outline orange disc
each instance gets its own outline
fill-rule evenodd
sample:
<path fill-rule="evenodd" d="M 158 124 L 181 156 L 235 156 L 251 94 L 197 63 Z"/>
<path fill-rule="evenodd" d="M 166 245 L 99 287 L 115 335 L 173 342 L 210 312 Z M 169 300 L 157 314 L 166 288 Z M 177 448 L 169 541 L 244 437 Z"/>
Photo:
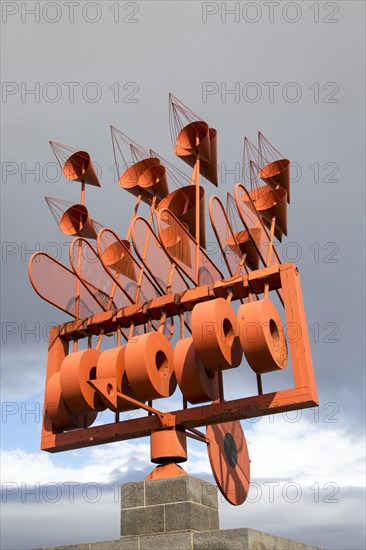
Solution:
<path fill-rule="evenodd" d="M 273 371 L 284 369 L 288 361 L 288 352 L 285 334 L 281 319 L 273 303 L 267 298 L 247 303 L 240 306 L 238 312 L 240 342 L 246 358 L 252 370 L 258 374 L 262 374 Z"/>
<path fill-rule="evenodd" d="M 101 353 L 95 349 L 88 349 L 67 355 L 62 363 L 60 371 L 60 377 L 61 389 L 65 402 L 71 410 L 77 413 L 86 414 L 92 411 L 102 411 L 107 408 L 102 399 L 88 383 L 88 380 L 96 379 L 96 372 L 97 362 Z"/>
<path fill-rule="evenodd" d="M 250 463 L 246 441 L 240 422 L 239 421 L 225 423 L 208 426 L 206 430 L 206 436 L 209 440 L 208 449 L 208 453 L 212 471 L 216 482 L 221 492 L 227 501 L 234 505 L 241 505 L 246 499 L 249 491 L 250 481 Z"/>
<path fill-rule="evenodd" d="M 110 378 L 116 378 L 116 383 L 117 391 L 135 399 L 138 399 L 132 391 L 131 387 L 128 381 L 125 369 L 125 355 L 126 345 L 106 350 L 101 353 L 97 365 L 97 379 Z M 138 406 L 129 403 L 126 401 L 117 409 L 122 412 L 139 408 Z"/>
<path fill-rule="evenodd" d="M 216 371 L 235 368 L 240 365 L 242 357 L 242 351 L 239 339 L 236 333 L 237 327 L 237 318 L 235 312 L 227 301 L 223 298 L 219 298 L 208 302 L 202 302 L 194 306 L 192 313 L 191 324 L 193 341 L 197 352 L 205 368 L 211 371 Z"/>
<path fill-rule="evenodd" d="M 52 422 L 58 429 L 71 429 L 79 427 L 83 428 L 91 426 L 97 416 L 96 411 L 87 415 L 82 415 L 74 413 L 68 408 L 64 400 L 61 392 L 60 377 L 60 372 L 57 372 L 49 378 L 46 384 L 44 402 L 44 416 Z"/>
<path fill-rule="evenodd" d="M 125 354 L 125 365 L 127 377 L 133 391 L 137 395 L 140 400 L 147 401 L 163 397 L 168 397 L 174 393 L 176 386 L 176 380 L 174 372 L 174 351 L 168 339 L 162 333 L 155 332 L 133 337 L 127 344 Z"/>
<path fill-rule="evenodd" d="M 196 352 L 192 338 L 186 338 L 178 341 L 175 347 L 174 354 L 174 365 L 177 381 L 180 389 L 185 399 L 192 404 L 196 404 L 215 400 L 219 398 L 219 378 L 217 372 L 207 370 L 202 363 Z"/>

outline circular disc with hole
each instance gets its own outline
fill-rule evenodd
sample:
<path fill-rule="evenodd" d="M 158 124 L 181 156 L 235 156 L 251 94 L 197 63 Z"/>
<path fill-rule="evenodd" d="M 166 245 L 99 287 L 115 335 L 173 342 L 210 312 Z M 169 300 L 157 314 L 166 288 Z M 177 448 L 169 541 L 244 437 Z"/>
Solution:
<path fill-rule="evenodd" d="M 213 474 L 216 482 L 221 492 L 227 501 L 234 505 L 241 505 L 246 499 L 249 491 L 250 481 L 250 463 L 246 441 L 243 430 L 239 421 L 235 421 L 208 426 L 206 432 L 206 436 L 209 441 L 208 448 L 208 454 Z"/>

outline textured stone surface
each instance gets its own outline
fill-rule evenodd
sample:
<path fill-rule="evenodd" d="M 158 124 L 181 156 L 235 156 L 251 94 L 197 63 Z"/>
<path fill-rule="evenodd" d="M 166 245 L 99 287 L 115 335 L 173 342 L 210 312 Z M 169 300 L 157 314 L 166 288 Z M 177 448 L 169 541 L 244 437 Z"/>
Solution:
<path fill-rule="evenodd" d="M 175 531 L 189 529 L 203 531 L 219 528 L 219 522 L 218 511 L 212 508 L 193 502 L 179 502 L 165 505 L 165 531 Z"/>
<path fill-rule="evenodd" d="M 193 532 L 179 532 L 177 533 L 166 533 L 159 535 L 153 535 L 141 537 L 140 546 L 139 550 L 173 550 L 177 549 L 182 550 L 192 550 Z"/>
<path fill-rule="evenodd" d="M 305 544 L 300 542 L 250 529 L 243 528 L 236 529 L 209 531 L 184 531 L 169 533 L 143 535 L 136 537 L 123 537 L 119 540 L 88 544 L 44 548 L 35 550 L 322 550 L 321 548 Z"/>
<path fill-rule="evenodd" d="M 120 540 L 44 548 L 35 550 L 321 550 L 321 548 L 247 528 L 223 530 L 219 530 L 217 487 L 211 484 L 190 476 L 123 484 L 121 492 L 121 536 Z"/>
<path fill-rule="evenodd" d="M 132 508 L 140 506 L 144 506 L 145 502 L 144 501 L 144 482 L 134 482 L 130 483 L 126 483 L 121 486 L 121 508 Z"/>
<path fill-rule="evenodd" d="M 145 505 L 165 504 L 173 502 L 178 502 L 189 501 L 207 505 L 217 509 L 218 505 L 217 492 L 217 488 L 212 484 L 191 476 L 182 476 L 181 477 L 153 480 L 145 481 Z"/>
<path fill-rule="evenodd" d="M 122 509 L 121 514 L 121 536 L 125 535 L 129 536 L 150 533 L 158 533 L 164 531 L 164 505 L 159 505 L 155 506 L 141 507 L 136 508 Z"/>
<path fill-rule="evenodd" d="M 193 543 L 192 550 L 321 550 L 320 548 L 305 544 L 300 542 L 250 529 L 242 528 L 238 529 L 221 530 L 208 532 L 197 532 L 193 533 Z"/>

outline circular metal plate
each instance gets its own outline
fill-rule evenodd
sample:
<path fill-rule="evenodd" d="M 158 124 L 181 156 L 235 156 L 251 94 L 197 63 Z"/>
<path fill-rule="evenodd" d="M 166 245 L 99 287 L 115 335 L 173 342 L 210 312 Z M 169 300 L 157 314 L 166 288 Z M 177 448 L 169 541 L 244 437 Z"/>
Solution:
<path fill-rule="evenodd" d="M 241 425 L 239 421 L 235 421 L 208 426 L 206 432 L 206 436 L 209 441 L 208 448 L 208 453 L 212 471 L 217 484 L 221 492 L 227 501 L 234 505 L 241 505 L 246 499 L 249 491 L 250 479 L 250 463 L 246 441 Z"/>

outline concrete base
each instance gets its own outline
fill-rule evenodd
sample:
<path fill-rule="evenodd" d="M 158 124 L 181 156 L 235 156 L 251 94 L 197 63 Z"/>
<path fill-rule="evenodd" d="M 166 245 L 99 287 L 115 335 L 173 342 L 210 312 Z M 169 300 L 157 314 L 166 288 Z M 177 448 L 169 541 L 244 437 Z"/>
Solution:
<path fill-rule="evenodd" d="M 218 492 L 216 486 L 191 476 L 180 476 L 175 478 L 157 479 L 122 485 L 121 498 L 121 536 L 119 540 L 45 548 L 41 550 L 321 550 L 321 548 L 247 528 L 220 530 L 218 512 Z"/>

